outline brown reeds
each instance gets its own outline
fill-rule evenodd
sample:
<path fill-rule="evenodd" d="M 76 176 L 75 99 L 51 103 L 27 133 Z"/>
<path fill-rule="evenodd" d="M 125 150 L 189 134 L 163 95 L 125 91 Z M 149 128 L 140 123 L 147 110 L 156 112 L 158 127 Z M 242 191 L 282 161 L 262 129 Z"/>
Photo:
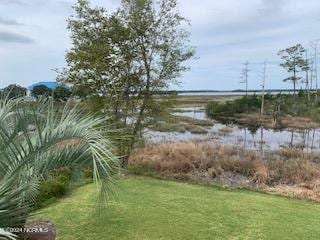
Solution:
<path fill-rule="evenodd" d="M 192 141 L 187 142 L 167 143 L 157 145 L 153 145 L 134 150 L 130 157 L 129 164 L 136 167 L 138 166 L 145 167 L 165 176 L 176 176 L 180 174 L 184 176 L 187 174 L 197 176 L 201 175 L 214 178 L 226 172 L 243 175 L 251 181 L 255 183 L 262 183 L 271 186 L 282 184 L 291 185 L 312 182 L 320 177 L 320 171 L 317 154 L 306 153 L 298 149 L 282 149 L 271 154 L 266 154 L 263 158 L 259 153 L 252 151 L 246 151 L 240 148 L 218 144 L 214 144 Z"/>

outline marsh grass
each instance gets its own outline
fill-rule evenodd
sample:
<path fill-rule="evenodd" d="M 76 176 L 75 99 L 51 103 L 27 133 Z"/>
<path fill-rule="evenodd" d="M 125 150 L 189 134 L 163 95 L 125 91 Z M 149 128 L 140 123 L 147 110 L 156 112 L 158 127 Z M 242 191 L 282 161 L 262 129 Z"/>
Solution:
<path fill-rule="evenodd" d="M 234 147 L 218 144 L 213 144 L 202 142 L 191 141 L 187 142 L 167 143 L 148 146 L 144 148 L 137 149 L 130 155 L 129 166 L 137 169 L 140 167 L 147 168 L 149 173 L 152 172 L 165 176 L 178 179 L 193 179 L 197 176 L 214 179 L 222 176 L 226 173 L 230 173 L 246 177 L 253 187 L 263 188 L 267 186 L 272 187 L 279 185 L 308 185 L 317 191 L 317 185 L 312 186 L 320 177 L 319 156 L 314 153 L 307 153 L 298 149 L 281 149 L 277 151 L 266 153 L 262 157 L 259 153 L 252 151 L 247 151 L 241 148 Z M 143 174 L 142 170 L 139 174 Z"/>
<path fill-rule="evenodd" d="M 154 123 L 149 126 L 150 129 L 162 132 L 178 132 L 183 133 L 187 131 L 188 131 L 195 134 L 205 134 L 209 131 L 205 128 L 211 126 L 215 123 L 211 120 L 207 120 L 197 119 L 185 116 L 178 116 L 172 115 L 168 113 L 160 116 L 159 117 Z"/>

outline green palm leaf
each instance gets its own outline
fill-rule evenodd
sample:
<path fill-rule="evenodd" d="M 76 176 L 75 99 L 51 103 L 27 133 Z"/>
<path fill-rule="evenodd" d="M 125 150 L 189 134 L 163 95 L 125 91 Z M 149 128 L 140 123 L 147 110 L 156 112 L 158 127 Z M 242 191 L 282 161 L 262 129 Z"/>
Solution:
<path fill-rule="evenodd" d="M 107 197 L 111 190 L 111 177 L 114 167 L 118 160 L 114 155 L 111 141 L 103 136 L 108 135 L 107 130 L 102 128 L 105 119 L 91 116 L 82 111 L 79 107 L 73 106 L 71 102 L 67 103 L 63 109 L 55 109 L 51 100 L 42 99 L 36 103 L 25 103 L 18 99 L 11 100 L 5 98 L 0 100 L 0 238 L 9 239 L 15 237 L 11 234 L 5 233 L 4 228 L 18 225 L 24 222 L 38 191 L 39 185 L 53 170 L 63 167 L 81 166 L 90 164 L 94 171 L 94 179 L 100 189 L 99 207 L 103 206 Z"/>

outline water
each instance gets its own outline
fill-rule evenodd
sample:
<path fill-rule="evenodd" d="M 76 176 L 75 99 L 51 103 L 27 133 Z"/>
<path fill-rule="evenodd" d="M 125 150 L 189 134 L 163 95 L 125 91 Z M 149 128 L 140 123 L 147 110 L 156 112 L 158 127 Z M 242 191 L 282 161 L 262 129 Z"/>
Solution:
<path fill-rule="evenodd" d="M 242 127 L 234 124 L 214 123 L 213 126 L 207 128 L 208 132 L 207 134 L 193 134 L 187 131 L 183 133 L 173 132 L 161 132 L 148 130 L 144 134 L 146 138 L 147 142 L 153 143 L 170 142 L 191 140 L 194 139 L 202 141 L 213 141 L 224 144 L 241 147 L 252 150 L 258 150 L 262 151 L 275 150 L 282 147 L 296 147 L 311 150 L 320 150 L 320 129 L 290 130 L 277 130 L 261 128 L 256 129 L 252 129 L 248 127 Z M 176 115 L 186 116 L 201 119 L 207 119 L 207 117 L 204 110 L 200 108 L 184 108 L 177 112 L 173 113 Z"/>
<path fill-rule="evenodd" d="M 182 116 L 190 117 L 192 118 L 199 119 L 203 120 L 208 119 L 205 112 L 204 108 L 200 107 L 185 107 L 187 108 L 174 109 L 173 115 Z"/>
<path fill-rule="evenodd" d="M 229 91 L 220 91 L 218 92 L 186 92 L 178 93 L 179 96 L 242 96 L 247 95 L 245 91 L 238 92 L 236 91 L 233 92 Z M 294 92 L 290 91 L 282 91 L 284 92 L 278 91 L 269 91 L 265 93 L 268 93 L 274 95 L 281 93 L 287 94 L 291 94 Z M 257 94 L 255 95 L 260 95 L 263 93 L 259 91 L 260 92 L 249 92 L 247 93 L 248 95 L 252 95 Z"/>

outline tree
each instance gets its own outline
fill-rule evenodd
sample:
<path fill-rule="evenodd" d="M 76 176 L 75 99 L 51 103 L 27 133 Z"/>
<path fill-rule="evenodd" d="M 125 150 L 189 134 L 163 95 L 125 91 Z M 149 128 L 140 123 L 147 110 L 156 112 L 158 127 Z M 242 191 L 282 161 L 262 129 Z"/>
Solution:
<path fill-rule="evenodd" d="M 39 85 L 35 86 L 31 91 L 31 95 L 34 97 L 45 96 L 50 96 L 52 94 L 52 90 L 46 86 L 44 85 Z"/>
<path fill-rule="evenodd" d="M 26 94 L 27 89 L 18 85 L 14 84 L 12 84 L 8 86 L 3 89 L 3 94 L 6 96 L 11 99 L 12 98 L 17 98 L 25 96 Z"/>
<path fill-rule="evenodd" d="M 80 85 L 76 86 L 74 86 L 72 87 L 72 91 L 68 90 L 70 91 L 72 96 L 74 96 L 78 97 L 82 99 L 85 99 L 93 95 L 94 95 L 94 91 L 93 91 L 90 89 L 86 88 L 86 86 Z"/>
<path fill-rule="evenodd" d="M 39 187 L 43 180 L 47 179 L 54 170 L 64 167 L 71 167 L 91 166 L 94 172 L 94 179 L 100 188 L 100 204 L 108 194 L 110 189 L 110 180 L 113 166 L 118 160 L 113 154 L 111 141 L 102 135 L 108 135 L 108 130 L 100 127 L 105 119 L 93 117 L 83 113 L 82 110 L 67 103 L 61 113 L 57 115 L 51 101 L 40 101 L 30 105 L 20 104 L 20 99 L 0 99 L 0 240 L 15 236 L 3 230 L 9 227 L 20 227 L 24 224 L 34 200 L 38 193 Z"/>
<path fill-rule="evenodd" d="M 263 74 L 261 88 L 262 86 L 262 93 L 261 104 L 261 108 L 260 113 L 262 117 L 264 114 L 265 97 L 265 87 L 266 75 L 267 59 L 264 61 L 263 70 Z"/>
<path fill-rule="evenodd" d="M 245 85 L 246 98 L 248 95 L 248 74 L 250 70 L 248 67 L 249 66 L 249 62 L 247 61 L 243 64 L 244 66 L 241 72 L 241 79 L 240 83 L 246 84 Z"/>
<path fill-rule="evenodd" d="M 308 52 L 309 51 L 305 50 L 305 64 L 302 68 L 302 69 L 305 73 L 305 91 L 307 92 L 308 102 L 310 102 L 310 88 L 309 83 L 310 85 L 309 80 L 309 72 L 311 68 L 310 67 L 310 62 L 308 58 Z"/>
<path fill-rule="evenodd" d="M 317 104 L 318 100 L 318 47 L 319 39 L 318 39 L 311 42 L 311 47 L 314 52 L 311 60 L 312 62 L 311 69 L 311 91 L 313 88 L 313 80 L 315 83 L 315 104 Z"/>
<path fill-rule="evenodd" d="M 305 51 L 304 47 L 300 44 L 297 44 L 297 45 L 287 48 L 278 52 L 278 54 L 284 62 L 279 65 L 288 71 L 287 72 L 292 74 L 293 75 L 283 80 L 284 81 L 290 81 L 293 83 L 294 91 L 294 98 L 295 100 L 296 92 L 296 86 L 297 82 L 302 78 L 296 75 L 303 70 L 307 64 L 304 58 Z"/>
<path fill-rule="evenodd" d="M 110 14 L 102 7 L 91 8 L 87 0 L 79 0 L 74 7 L 76 15 L 70 18 L 68 27 L 71 32 L 73 46 L 67 54 L 66 58 L 68 65 L 59 77 L 60 81 L 70 83 L 74 88 L 83 87 L 90 89 L 93 95 L 97 95 L 105 99 L 105 108 L 119 128 L 126 129 L 131 138 L 126 149 L 130 151 L 143 127 L 147 115 L 153 112 L 152 108 L 160 102 L 154 101 L 154 95 L 158 92 L 166 89 L 172 84 L 177 84 L 177 78 L 188 68 L 183 64 L 194 55 L 194 49 L 188 45 L 189 33 L 183 29 L 182 25 L 188 21 L 179 14 L 176 0 L 163 0 L 159 1 L 147 0 L 122 0 L 121 5 L 114 13 Z M 122 166 L 126 166 L 126 160 L 124 160 Z"/>
<path fill-rule="evenodd" d="M 63 86 L 59 86 L 54 89 L 53 94 L 54 99 L 59 100 L 61 100 L 66 101 L 71 95 L 71 93 L 69 89 Z"/>

